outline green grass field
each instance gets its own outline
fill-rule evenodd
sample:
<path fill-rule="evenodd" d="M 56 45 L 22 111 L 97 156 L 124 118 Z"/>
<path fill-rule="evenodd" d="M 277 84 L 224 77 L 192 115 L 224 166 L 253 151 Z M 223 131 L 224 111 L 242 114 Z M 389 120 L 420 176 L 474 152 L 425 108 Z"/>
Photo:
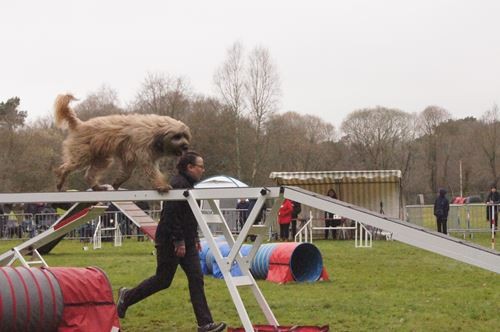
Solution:
<path fill-rule="evenodd" d="M 280 285 L 260 280 L 259 285 L 278 320 L 281 325 L 318 325 L 329 324 L 332 331 L 500 331 L 500 275 L 396 242 L 376 241 L 371 249 L 355 248 L 353 241 L 316 241 L 332 281 L 324 282 Z M 134 240 L 125 240 L 122 247 L 112 247 L 110 243 L 103 243 L 103 249 L 82 251 L 83 243 L 67 240 L 56 247 L 51 254 L 44 257 L 49 265 L 73 267 L 82 266 L 99 266 L 107 272 L 115 293 L 120 286 L 134 286 L 143 279 L 153 274 L 155 269 L 155 257 L 151 255 L 153 248 L 152 242 L 138 242 Z M 123 331 L 194 331 L 196 326 L 189 299 L 186 279 L 180 267 L 172 286 L 129 308 L 126 318 L 121 322 Z M 207 297 L 215 320 L 223 320 L 230 326 L 241 326 L 236 310 L 223 281 L 207 276 L 205 280 Z M 253 324 L 266 323 L 265 319 L 248 289 L 243 289 L 243 296 Z M 17 243 L 3 240 L 0 244 L 0 252 L 4 252 Z M 489 247 L 489 238 L 477 236 L 474 241 Z"/>

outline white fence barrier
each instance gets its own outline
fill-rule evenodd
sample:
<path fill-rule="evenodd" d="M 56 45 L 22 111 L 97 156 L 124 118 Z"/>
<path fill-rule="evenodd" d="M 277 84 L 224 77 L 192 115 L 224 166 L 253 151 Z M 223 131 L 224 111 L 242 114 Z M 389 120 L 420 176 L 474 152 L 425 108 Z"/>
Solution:
<path fill-rule="evenodd" d="M 310 211 L 309 218 L 299 229 L 295 237 L 295 242 L 306 242 L 313 243 L 313 230 L 336 230 L 337 239 L 350 239 L 354 231 L 355 248 L 368 247 L 372 247 L 372 232 L 364 225 L 356 221 L 353 222 L 343 219 L 343 225 L 334 227 L 314 226 L 314 219 L 312 211 Z"/>
<path fill-rule="evenodd" d="M 487 217 L 487 210 L 492 205 L 482 204 L 451 204 L 448 216 L 448 233 L 462 233 L 464 238 L 469 237 L 473 237 L 475 233 L 487 233 L 491 232 L 491 224 Z M 406 208 L 406 221 L 413 224 L 435 230 L 436 228 L 436 219 L 433 213 L 433 205 L 408 205 Z"/>

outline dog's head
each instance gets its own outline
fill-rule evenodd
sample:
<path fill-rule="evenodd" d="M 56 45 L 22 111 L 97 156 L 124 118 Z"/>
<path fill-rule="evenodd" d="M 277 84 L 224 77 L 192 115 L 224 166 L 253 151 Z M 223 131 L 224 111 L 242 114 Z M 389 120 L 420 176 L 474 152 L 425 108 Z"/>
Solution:
<path fill-rule="evenodd" d="M 191 134 L 189 128 L 183 124 L 172 128 L 165 133 L 156 137 L 154 145 L 156 151 L 161 154 L 166 155 L 172 155 L 179 156 L 189 149 L 191 138 Z"/>

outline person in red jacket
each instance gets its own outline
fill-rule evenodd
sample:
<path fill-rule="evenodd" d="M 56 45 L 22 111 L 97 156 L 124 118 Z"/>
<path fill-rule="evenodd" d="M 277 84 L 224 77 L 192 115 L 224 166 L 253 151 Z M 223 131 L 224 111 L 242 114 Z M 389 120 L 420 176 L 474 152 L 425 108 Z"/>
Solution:
<path fill-rule="evenodd" d="M 290 223 L 292 219 L 293 205 L 291 201 L 287 199 L 285 199 L 282 204 L 279 210 L 278 215 L 278 221 L 280 225 L 280 240 L 283 241 L 288 241 Z"/>

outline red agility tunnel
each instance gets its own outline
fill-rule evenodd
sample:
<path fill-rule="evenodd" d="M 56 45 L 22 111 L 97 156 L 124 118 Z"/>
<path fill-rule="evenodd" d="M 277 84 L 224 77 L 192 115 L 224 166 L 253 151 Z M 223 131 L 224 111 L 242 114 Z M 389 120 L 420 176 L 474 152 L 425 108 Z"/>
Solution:
<path fill-rule="evenodd" d="M 113 298 L 111 286 L 107 277 L 103 271 L 95 267 L 83 268 L 37 268 L 15 267 L 0 267 L 0 331 L 57 331 L 61 332 L 78 331 L 119 331 L 119 323 Z"/>

